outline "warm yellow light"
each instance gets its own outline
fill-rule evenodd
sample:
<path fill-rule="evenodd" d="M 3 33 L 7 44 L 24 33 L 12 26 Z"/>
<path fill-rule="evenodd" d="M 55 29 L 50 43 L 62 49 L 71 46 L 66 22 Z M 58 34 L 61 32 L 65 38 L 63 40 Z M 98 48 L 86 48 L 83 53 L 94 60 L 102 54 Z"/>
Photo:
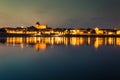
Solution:
<path fill-rule="evenodd" d="M 99 33 L 99 29 L 100 28 L 96 27 L 94 29 L 97 35 Z"/>
<path fill-rule="evenodd" d="M 116 38 L 116 45 L 120 46 L 120 38 Z"/>
<path fill-rule="evenodd" d="M 36 28 L 39 29 L 46 29 L 47 27 L 47 25 L 43 24 L 36 24 Z"/>
<path fill-rule="evenodd" d="M 113 38 L 108 38 L 108 44 L 112 45 L 114 42 Z"/>
<path fill-rule="evenodd" d="M 69 42 L 68 38 L 64 37 L 63 39 L 65 40 L 63 40 L 65 45 L 68 45 L 69 43 Z"/>
<path fill-rule="evenodd" d="M 82 37 L 80 37 L 79 41 L 80 45 L 83 45 L 84 43 L 84 38 Z"/>
<path fill-rule="evenodd" d="M 76 39 L 77 38 L 73 37 L 71 38 L 70 39 L 70 44 L 74 46 L 76 45 Z"/>
<path fill-rule="evenodd" d="M 108 32 L 109 35 L 115 34 L 112 32 Z"/>
<path fill-rule="evenodd" d="M 59 44 L 63 43 L 63 39 L 60 37 L 55 37 L 55 43 Z"/>
<path fill-rule="evenodd" d="M 36 43 L 35 48 L 37 51 L 41 50 L 45 50 L 46 48 L 46 44 L 44 43 Z"/>
<path fill-rule="evenodd" d="M 98 38 L 96 38 L 94 45 L 95 48 L 97 49 L 99 46 Z"/>
<path fill-rule="evenodd" d="M 90 45 L 91 44 L 91 40 L 89 36 L 88 38 L 88 44 Z"/>
<path fill-rule="evenodd" d="M 76 30 L 70 30 L 70 34 L 74 35 L 77 34 Z"/>
<path fill-rule="evenodd" d="M 120 30 L 118 30 L 117 32 L 118 36 L 120 34 Z"/>
<path fill-rule="evenodd" d="M 20 44 L 20 46 L 23 50 L 24 47 L 24 44 Z"/>
<path fill-rule="evenodd" d="M 104 44 L 104 42 L 103 38 L 96 38 L 94 45 L 94 46 L 96 49 L 100 46 Z"/>

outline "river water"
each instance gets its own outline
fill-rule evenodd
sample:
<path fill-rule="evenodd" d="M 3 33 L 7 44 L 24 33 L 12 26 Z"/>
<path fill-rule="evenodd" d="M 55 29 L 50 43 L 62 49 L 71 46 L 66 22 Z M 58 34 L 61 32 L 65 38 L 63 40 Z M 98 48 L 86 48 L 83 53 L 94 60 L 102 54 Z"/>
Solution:
<path fill-rule="evenodd" d="M 7 37 L 3 38 L 0 38 L 0 80 L 120 80 L 120 76 L 119 78 L 120 72 L 120 38 L 118 37 L 106 37 L 102 38 L 98 37 Z"/>

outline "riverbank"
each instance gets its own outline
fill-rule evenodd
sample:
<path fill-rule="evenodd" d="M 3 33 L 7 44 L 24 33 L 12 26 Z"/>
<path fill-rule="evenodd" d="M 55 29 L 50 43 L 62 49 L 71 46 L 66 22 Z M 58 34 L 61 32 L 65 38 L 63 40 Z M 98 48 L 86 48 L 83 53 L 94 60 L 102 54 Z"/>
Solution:
<path fill-rule="evenodd" d="M 25 34 L 16 34 L 4 33 L 0 33 L 0 37 L 120 37 L 120 35 L 115 34 L 109 35 L 104 34 L 104 35 L 91 34 L 87 34 L 77 35 L 68 35 L 70 34 L 64 35 L 39 35 Z"/>

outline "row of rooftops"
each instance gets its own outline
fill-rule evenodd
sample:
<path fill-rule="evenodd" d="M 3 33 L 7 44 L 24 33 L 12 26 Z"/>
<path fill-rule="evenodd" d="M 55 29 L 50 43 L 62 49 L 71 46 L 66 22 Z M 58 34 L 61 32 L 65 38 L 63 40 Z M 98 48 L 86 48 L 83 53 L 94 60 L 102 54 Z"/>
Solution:
<path fill-rule="evenodd" d="M 10 27 L 0 28 L 1 31 L 1 29 L 4 30 L 2 29 L 9 30 L 22 30 L 35 31 L 47 31 L 51 30 L 58 31 L 62 31 L 69 30 L 67 31 L 72 30 L 76 30 L 87 31 L 91 31 L 96 29 L 97 28 L 100 30 L 107 31 L 114 31 L 112 32 L 116 31 L 120 30 L 120 29 L 100 29 L 97 27 L 93 28 L 49 28 L 51 27 L 44 29 L 37 29 L 36 27 L 32 26 L 24 28 L 21 27 L 18 27 L 14 28 Z"/>
<path fill-rule="evenodd" d="M 61 34 L 61 35 L 66 34 L 76 35 L 83 34 L 119 34 L 120 36 L 120 29 L 112 28 L 114 29 L 99 29 L 98 27 L 92 28 L 56 28 L 46 27 L 48 26 L 44 24 L 44 25 L 39 23 L 38 21 L 35 26 L 25 27 L 14 27 L 16 28 L 8 27 L 4 27 L 0 29 L 0 32 L 5 33 L 11 33 L 15 34 L 18 33 L 22 34 L 26 32 L 33 34 L 43 33 L 46 34 L 52 34 L 50 33 Z"/>

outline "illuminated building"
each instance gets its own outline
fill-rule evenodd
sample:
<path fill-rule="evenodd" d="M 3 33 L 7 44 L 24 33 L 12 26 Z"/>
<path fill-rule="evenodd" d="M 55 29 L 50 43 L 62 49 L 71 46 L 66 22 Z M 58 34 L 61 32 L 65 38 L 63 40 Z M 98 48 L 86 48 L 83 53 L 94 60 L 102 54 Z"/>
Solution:
<path fill-rule="evenodd" d="M 98 34 L 104 34 L 104 31 L 99 29 L 100 28 L 96 27 L 94 29 L 97 35 Z"/>
<path fill-rule="evenodd" d="M 47 27 L 48 26 L 44 24 L 40 24 L 38 21 L 35 26 L 37 29 L 46 29 Z"/>
<path fill-rule="evenodd" d="M 94 29 L 88 28 L 89 29 L 81 28 L 67 28 L 69 29 L 63 28 L 49 28 L 44 24 L 40 24 L 38 21 L 35 26 L 34 28 L 34 26 L 26 27 L 9 28 L 1 28 L 0 31 L 2 33 L 6 33 L 4 34 L 8 33 L 9 34 L 8 36 L 12 35 L 12 33 L 14 37 L 14 34 L 20 35 L 19 34 L 23 36 L 25 35 L 34 36 L 34 37 L 37 36 L 51 36 L 49 37 L 54 36 L 55 38 L 55 36 L 59 37 L 60 36 L 74 36 L 72 37 L 79 36 L 99 36 L 97 37 L 102 36 L 100 37 L 104 36 L 102 37 L 107 36 L 120 36 L 120 29 L 99 29 L 98 27 L 92 28 Z"/>
<path fill-rule="evenodd" d="M 120 30 L 117 30 L 116 34 L 119 35 L 120 35 Z"/>

